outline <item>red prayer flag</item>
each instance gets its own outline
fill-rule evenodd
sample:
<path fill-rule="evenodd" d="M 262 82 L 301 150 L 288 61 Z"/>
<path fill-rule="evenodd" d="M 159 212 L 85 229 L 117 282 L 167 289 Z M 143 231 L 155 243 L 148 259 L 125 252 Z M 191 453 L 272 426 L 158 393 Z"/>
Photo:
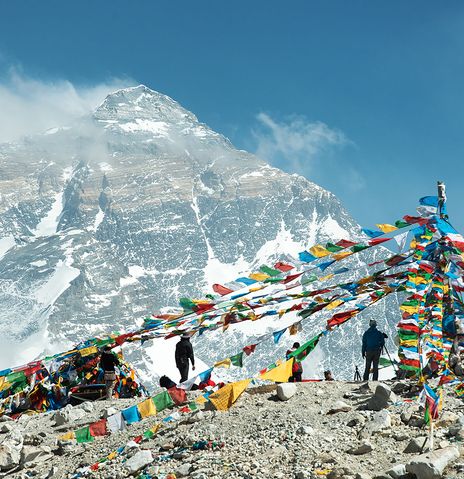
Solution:
<path fill-rule="evenodd" d="M 90 469 L 93 471 L 95 471 L 99 469 L 99 463 L 96 463 L 92 465 L 91 464 Z"/>
<path fill-rule="evenodd" d="M 107 421 L 106 419 L 102 419 L 98 421 L 89 425 L 90 435 L 94 437 L 107 435 Z"/>
<path fill-rule="evenodd" d="M 369 242 L 368 242 L 370 246 L 374 246 L 385 242 L 390 240 L 393 238 L 376 238 L 369 240 Z"/>
<path fill-rule="evenodd" d="M 225 295 L 229 294 L 233 292 L 234 291 L 220 284 L 213 284 L 213 291 L 221 295 Z"/>
<path fill-rule="evenodd" d="M 338 313 L 333 316 L 327 322 L 327 326 L 330 328 L 334 326 L 342 324 L 348 320 L 358 312 L 357 308 L 356 310 L 352 310 L 340 313 Z"/>
<path fill-rule="evenodd" d="M 296 273 L 298 274 L 289 275 L 281 282 L 285 284 L 290 282 L 296 279 L 302 275 L 304 273 Z"/>
<path fill-rule="evenodd" d="M 281 271 L 286 272 L 291 271 L 289 270 L 294 269 L 294 266 L 281 262 L 277 262 L 273 267 Z"/>
<path fill-rule="evenodd" d="M 359 244 L 358 243 L 347 240 L 342 239 L 335 244 L 343 248 L 348 248 L 357 244 Z"/>
<path fill-rule="evenodd" d="M 255 351 L 257 344 L 253 344 L 244 347 L 243 350 L 247 356 L 248 356 Z"/>

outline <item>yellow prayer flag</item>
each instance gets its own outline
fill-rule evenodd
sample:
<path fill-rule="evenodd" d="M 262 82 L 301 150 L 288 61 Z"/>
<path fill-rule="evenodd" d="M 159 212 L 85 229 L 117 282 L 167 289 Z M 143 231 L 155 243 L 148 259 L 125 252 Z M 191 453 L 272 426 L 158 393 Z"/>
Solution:
<path fill-rule="evenodd" d="M 65 441 L 74 440 L 75 438 L 75 433 L 74 431 L 70 431 L 66 433 L 65 434 L 60 436 L 59 439 L 62 440 L 67 440 Z"/>
<path fill-rule="evenodd" d="M 289 334 L 292 335 L 296 335 L 298 332 L 298 327 L 299 323 L 293 323 L 289 328 Z"/>
<path fill-rule="evenodd" d="M 316 245 L 312 247 L 309 250 L 310 253 L 317 258 L 323 257 L 329 255 L 330 253 L 324 246 L 320 245 Z"/>
<path fill-rule="evenodd" d="M 156 434 L 162 427 L 162 423 L 157 423 L 152 427 L 151 426 L 150 431 L 154 434 Z"/>
<path fill-rule="evenodd" d="M 223 411 L 228 410 L 243 392 L 246 388 L 251 380 L 250 378 L 245 380 L 233 383 L 227 384 L 217 391 L 209 396 L 210 402 L 214 405 L 217 410 Z"/>
<path fill-rule="evenodd" d="M 335 275 L 332 273 L 329 274 L 324 276 L 319 279 L 320 281 L 324 281 L 332 278 Z"/>
<path fill-rule="evenodd" d="M 410 314 L 412 314 L 417 313 L 418 309 L 418 306 L 410 306 L 400 305 L 400 309 Z"/>
<path fill-rule="evenodd" d="M 330 310 L 334 309 L 345 302 L 341 301 L 343 300 L 334 300 L 324 309 L 329 310 Z"/>
<path fill-rule="evenodd" d="M 116 458 L 118 453 L 115 451 L 114 451 L 110 453 L 107 457 L 108 460 L 112 460 L 112 459 Z"/>
<path fill-rule="evenodd" d="M 394 231 L 398 229 L 397 227 L 389 224 L 376 224 L 377 227 L 384 233 L 388 233 Z"/>
<path fill-rule="evenodd" d="M 268 278 L 271 277 L 267 274 L 258 272 L 257 273 L 253 273 L 249 275 L 249 278 L 254 280 L 257 281 L 263 281 Z"/>
<path fill-rule="evenodd" d="M 228 359 L 225 359 L 216 363 L 215 363 L 213 367 L 219 367 L 230 368 L 231 364 L 231 362 L 230 358 L 226 358 Z"/>
<path fill-rule="evenodd" d="M 207 400 L 204 396 L 200 396 L 194 400 L 198 404 L 203 404 L 207 402 Z"/>
<path fill-rule="evenodd" d="M 96 354 L 98 352 L 98 348 L 95 346 L 89 346 L 91 347 L 84 348 L 80 350 L 79 351 L 81 356 L 84 357 L 92 354 Z"/>
<path fill-rule="evenodd" d="M 290 359 L 286 361 L 280 365 L 266 372 L 260 376 L 260 379 L 273 381 L 278 382 L 288 382 L 288 380 L 292 375 L 292 369 L 294 358 L 290 358 Z"/>
<path fill-rule="evenodd" d="M 333 255 L 332 257 L 337 261 L 342 259 L 353 254 L 353 252 L 351 251 L 342 251 L 342 252 L 334 254 Z"/>
<path fill-rule="evenodd" d="M 8 389 L 11 385 L 12 384 L 7 381 L 6 382 L 6 377 L 0 377 L 0 391 L 2 391 Z"/>
<path fill-rule="evenodd" d="M 148 417 L 151 416 L 156 415 L 157 411 L 152 399 L 150 398 L 149 398 L 144 401 L 138 404 L 137 407 L 142 418 Z"/>

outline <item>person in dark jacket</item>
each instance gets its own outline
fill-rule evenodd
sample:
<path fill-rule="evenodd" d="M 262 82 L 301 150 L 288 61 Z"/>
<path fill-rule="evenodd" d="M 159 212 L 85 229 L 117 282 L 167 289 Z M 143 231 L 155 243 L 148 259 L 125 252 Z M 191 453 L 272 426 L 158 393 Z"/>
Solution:
<path fill-rule="evenodd" d="M 188 334 L 182 334 L 180 341 L 176 344 L 175 357 L 176 365 L 180 373 L 181 377 L 180 382 L 184 382 L 188 379 L 189 369 L 189 359 L 192 365 L 192 370 L 195 370 L 193 348 Z"/>
<path fill-rule="evenodd" d="M 303 369 L 301 362 L 296 362 L 298 361 L 294 360 L 292 368 L 292 377 L 291 375 L 288 381 L 291 382 L 300 382 L 302 381 L 302 377 Z M 290 354 L 294 352 L 299 348 L 300 348 L 300 343 L 296 342 L 295 342 L 292 347 L 291 349 L 287 350 L 286 357 L 287 360 L 290 359 Z"/>
<path fill-rule="evenodd" d="M 375 320 L 370 320 L 369 324 L 370 326 L 368 330 L 364 333 L 362 341 L 362 357 L 366 359 L 366 363 L 363 380 L 365 381 L 369 380 L 369 373 L 370 375 L 371 365 L 373 369 L 373 380 L 378 381 L 378 368 L 380 356 L 385 343 L 385 335 L 377 329 L 377 324 Z"/>
<path fill-rule="evenodd" d="M 120 362 L 116 355 L 112 352 L 110 347 L 106 346 L 101 356 L 100 361 L 100 366 L 104 372 L 104 379 L 106 390 L 106 399 L 111 399 L 113 395 L 113 391 L 116 378 L 115 366 L 120 366 Z"/>

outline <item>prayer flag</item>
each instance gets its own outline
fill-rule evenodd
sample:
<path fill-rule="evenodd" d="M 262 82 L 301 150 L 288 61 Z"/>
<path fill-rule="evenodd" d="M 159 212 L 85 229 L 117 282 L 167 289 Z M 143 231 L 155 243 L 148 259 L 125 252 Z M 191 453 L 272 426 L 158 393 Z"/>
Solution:
<path fill-rule="evenodd" d="M 242 352 L 230 357 L 230 358 L 232 365 L 239 367 L 242 367 L 243 365 L 243 352 Z"/>
<path fill-rule="evenodd" d="M 87 425 L 87 427 L 82 428 L 75 431 L 75 435 L 77 443 L 83 443 L 90 442 L 94 441 L 94 437 L 90 435 L 90 429 Z"/>
<path fill-rule="evenodd" d="M 397 227 L 389 224 L 376 224 L 377 227 L 384 233 L 388 233 L 394 231 L 398 229 Z"/>
<path fill-rule="evenodd" d="M 292 356 L 290 359 L 284 362 L 278 366 L 262 374 L 261 374 L 260 378 L 264 380 L 268 380 L 276 382 L 287 382 L 292 375 L 292 368 L 294 360 Z"/>
<path fill-rule="evenodd" d="M 227 358 L 215 363 L 214 366 L 215 368 L 219 367 L 230 368 L 231 364 L 231 359 L 229 358 Z"/>
<path fill-rule="evenodd" d="M 141 417 L 143 418 L 151 416 L 156 415 L 157 411 L 155 406 L 151 398 L 149 398 L 144 401 L 138 404 L 137 407 Z"/>
<path fill-rule="evenodd" d="M 315 245 L 309 249 L 310 254 L 311 254 L 317 258 L 320 258 L 326 256 L 330 254 L 330 251 L 329 251 L 321 245 Z"/>
<path fill-rule="evenodd" d="M 288 328 L 285 328 L 281 330 L 276 332 L 273 332 L 273 337 L 275 345 L 276 344 L 278 343 L 280 339 L 287 329 Z"/>
<path fill-rule="evenodd" d="M 140 421 L 140 415 L 136 405 L 135 407 L 135 405 L 123 410 L 122 409 L 122 414 L 127 424 L 132 424 Z"/>
<path fill-rule="evenodd" d="M 112 415 L 107 418 L 107 428 L 113 433 L 124 430 L 126 428 L 126 424 L 123 417 L 121 412 L 117 412 L 116 414 Z"/>
<path fill-rule="evenodd" d="M 90 434 L 94 437 L 100 436 L 104 436 L 108 434 L 107 427 L 107 421 L 106 419 L 102 419 L 94 423 L 90 424 L 89 428 Z"/>
<path fill-rule="evenodd" d="M 243 350 L 247 356 L 248 356 L 255 351 L 257 344 L 253 344 L 244 347 Z"/>
<path fill-rule="evenodd" d="M 244 380 L 233 383 L 227 384 L 209 396 L 209 400 L 215 407 L 218 410 L 224 411 L 229 409 L 236 401 L 247 387 L 251 380 L 249 379 Z"/>
<path fill-rule="evenodd" d="M 173 402 L 171 397 L 167 391 L 164 391 L 151 398 L 152 399 L 157 411 L 160 412 L 169 407 L 173 406 Z"/>

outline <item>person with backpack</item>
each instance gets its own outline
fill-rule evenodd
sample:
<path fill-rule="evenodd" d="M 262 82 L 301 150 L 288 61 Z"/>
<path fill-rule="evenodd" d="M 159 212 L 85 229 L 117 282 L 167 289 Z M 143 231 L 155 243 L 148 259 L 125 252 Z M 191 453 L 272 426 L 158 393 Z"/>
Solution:
<path fill-rule="evenodd" d="M 385 339 L 386 335 L 377 329 L 377 322 L 374 320 L 370 320 L 369 325 L 369 329 L 365 331 L 362 341 L 362 356 L 366 362 L 363 380 L 368 382 L 371 368 L 373 369 L 373 380 L 378 381 L 378 369 L 380 356 L 385 343 Z"/>
<path fill-rule="evenodd" d="M 190 341 L 190 334 L 183 334 L 179 342 L 177 343 L 175 353 L 175 362 L 181 376 L 180 382 L 184 382 L 188 379 L 189 371 L 189 359 L 192 365 L 192 370 L 195 370 L 194 358 L 194 354 L 192 345 Z"/>
<path fill-rule="evenodd" d="M 116 379 L 115 366 L 120 366 L 120 362 L 116 355 L 111 351 L 111 346 L 105 346 L 102 354 L 100 360 L 100 366 L 103 370 L 104 374 L 104 379 L 106 391 L 106 399 L 109 400 L 112 398 L 113 394 L 114 386 Z"/>
<path fill-rule="evenodd" d="M 303 370 L 301 362 L 297 362 L 295 358 L 292 367 L 292 377 L 291 375 L 288 381 L 291 382 L 301 382 L 302 380 L 302 376 Z M 291 349 L 287 350 L 286 357 L 287 361 L 291 357 L 290 355 L 294 352 L 299 348 L 300 348 L 300 344 L 299 342 L 295 342 L 292 347 Z"/>

